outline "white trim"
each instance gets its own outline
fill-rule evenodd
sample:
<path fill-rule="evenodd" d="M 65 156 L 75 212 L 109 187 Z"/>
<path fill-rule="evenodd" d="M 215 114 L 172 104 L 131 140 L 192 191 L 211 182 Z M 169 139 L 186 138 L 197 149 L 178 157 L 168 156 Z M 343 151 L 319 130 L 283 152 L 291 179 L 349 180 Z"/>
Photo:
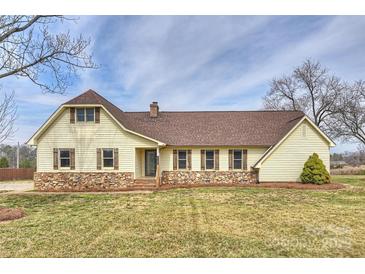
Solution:
<path fill-rule="evenodd" d="M 260 168 L 263 162 L 280 146 L 289 136 L 294 130 L 298 128 L 301 123 L 305 120 L 309 122 L 320 134 L 321 136 L 329 142 L 329 146 L 333 147 L 334 145 L 335 147 L 335 143 L 320 130 L 307 116 L 304 116 L 285 136 L 277 143 L 272 147 L 268 148 L 268 149 L 264 154 L 264 156 L 260 159 L 256 163 L 253 167 L 254 168 Z"/>
<path fill-rule="evenodd" d="M 177 152 L 177 170 L 188 170 L 188 150 L 186 149 L 178 149 Z M 180 168 L 179 165 L 179 152 L 181 151 L 185 151 L 185 168 Z"/>
<path fill-rule="evenodd" d="M 206 149 L 205 152 L 205 170 L 209 170 L 215 170 L 215 149 Z M 213 168 L 209 168 L 209 169 L 207 167 L 207 151 L 213 151 Z"/>
<path fill-rule="evenodd" d="M 233 149 L 232 152 L 232 170 L 243 170 L 243 149 Z M 237 169 L 237 168 L 234 167 L 234 160 L 235 162 L 234 153 L 236 151 L 240 151 L 241 155 L 241 160 L 240 158 L 241 163 L 241 167 Z"/>
<path fill-rule="evenodd" d="M 75 123 L 80 124 L 86 124 L 95 123 L 95 107 L 76 107 L 75 110 Z M 78 117 L 77 110 L 79 109 L 83 109 L 84 115 L 84 121 L 78 121 Z M 87 111 L 88 109 L 92 109 L 93 111 L 93 119 L 92 121 L 88 121 L 87 118 Z"/>
<path fill-rule="evenodd" d="M 56 110 L 43 124 L 33 135 L 26 143 L 26 144 L 31 145 L 36 145 L 36 140 L 39 135 L 46 129 L 47 129 L 50 124 L 54 121 L 61 112 L 61 110 L 64 108 L 61 104 Z"/>
<path fill-rule="evenodd" d="M 110 169 L 114 169 L 115 163 L 115 161 L 114 148 L 102 148 L 102 169 L 108 170 Z M 111 150 L 112 152 L 112 157 L 106 157 L 106 159 L 112 159 L 113 161 L 113 163 L 111 167 L 105 167 L 104 164 L 104 150 Z"/>
<path fill-rule="evenodd" d="M 69 148 L 58 148 L 58 169 L 61 170 L 70 170 L 71 168 L 71 149 Z M 61 151 L 68 151 L 69 153 L 69 158 L 68 156 L 69 162 L 69 166 L 67 167 L 62 167 L 61 160 L 62 159 L 68 159 L 65 157 L 61 157 Z"/>
<path fill-rule="evenodd" d="M 85 107 L 83 108 L 92 107 L 101 107 L 119 126 L 124 130 L 128 132 L 138 136 L 156 143 L 160 146 L 166 146 L 166 144 L 164 143 L 149 137 L 143 135 L 133 131 L 126 128 L 101 104 L 90 104 L 70 105 L 64 104 L 59 107 L 34 134 L 26 143 L 26 144 L 31 145 L 36 145 L 37 143 L 36 141 L 38 137 L 42 134 L 44 130 L 48 128 L 52 122 L 56 119 L 63 109 L 72 107 L 76 109 L 76 108 Z M 76 122 L 76 110 L 75 113 L 75 124 L 78 123 L 83 123 L 81 122 Z M 94 114 L 94 120 L 95 118 L 95 112 Z"/>

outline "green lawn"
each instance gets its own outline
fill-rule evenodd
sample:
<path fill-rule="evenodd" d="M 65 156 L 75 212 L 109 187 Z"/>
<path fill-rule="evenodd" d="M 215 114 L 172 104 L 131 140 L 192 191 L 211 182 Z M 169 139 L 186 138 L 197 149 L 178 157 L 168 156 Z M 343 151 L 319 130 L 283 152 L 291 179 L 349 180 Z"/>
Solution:
<path fill-rule="evenodd" d="M 180 189 L 154 193 L 42 195 L 29 194 L 23 195 L 0 195 L 0 206 L 24 208 L 28 216 L 22 219 L 0 223 L 0 257 L 365 257 L 365 176 L 337 176 L 334 181 L 352 184 L 349 188 L 335 191 L 241 188 L 214 188 Z"/>

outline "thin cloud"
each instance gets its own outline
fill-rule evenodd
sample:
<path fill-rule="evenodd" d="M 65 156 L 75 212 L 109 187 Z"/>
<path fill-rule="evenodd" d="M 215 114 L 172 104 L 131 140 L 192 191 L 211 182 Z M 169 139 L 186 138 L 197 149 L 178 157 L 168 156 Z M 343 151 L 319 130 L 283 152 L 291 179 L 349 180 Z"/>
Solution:
<path fill-rule="evenodd" d="M 70 29 L 71 33 L 84 35 L 91 38 L 90 50 L 94 55 L 95 61 L 100 65 L 100 69 L 81 71 L 79 79 L 64 95 L 44 95 L 26 79 L 12 78 L 2 81 L 3 90 L 15 90 L 19 106 L 18 139 L 23 141 L 44 122 L 59 104 L 90 88 L 95 89 L 126 111 L 147 110 L 149 103 L 154 100 L 159 101 L 162 110 L 240 110 L 261 108 L 261 99 L 268 89 L 268 82 L 274 77 L 290 71 L 308 57 L 319 60 L 337 74 L 349 80 L 363 79 L 365 38 L 365 17 L 338 16 L 205 16 L 81 16 L 77 22 L 68 21 L 53 28 L 56 30 Z"/>

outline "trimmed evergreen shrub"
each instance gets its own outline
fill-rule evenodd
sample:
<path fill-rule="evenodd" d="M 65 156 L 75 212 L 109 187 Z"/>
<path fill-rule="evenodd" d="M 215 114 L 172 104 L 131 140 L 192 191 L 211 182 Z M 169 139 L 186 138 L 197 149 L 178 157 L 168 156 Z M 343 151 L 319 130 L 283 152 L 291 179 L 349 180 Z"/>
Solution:
<path fill-rule="evenodd" d="M 305 183 L 311 183 L 320 185 L 323 184 L 330 183 L 330 177 L 329 173 L 326 169 L 325 164 L 324 166 L 323 162 L 316 153 L 313 153 L 304 164 L 304 167 L 300 177 L 302 182 Z"/>

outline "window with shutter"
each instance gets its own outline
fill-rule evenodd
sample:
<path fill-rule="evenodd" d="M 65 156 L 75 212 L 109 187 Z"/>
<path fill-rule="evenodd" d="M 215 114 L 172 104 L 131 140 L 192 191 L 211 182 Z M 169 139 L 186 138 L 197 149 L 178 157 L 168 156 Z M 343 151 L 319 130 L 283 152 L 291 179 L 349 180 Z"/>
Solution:
<path fill-rule="evenodd" d="M 242 169 L 242 150 L 234 150 L 233 153 L 233 168 L 236 169 Z"/>
<path fill-rule="evenodd" d="M 187 169 L 187 150 L 178 150 L 178 169 L 183 169 L 181 170 Z"/>
<path fill-rule="evenodd" d="M 76 120 L 78 123 L 83 122 L 96 122 L 95 113 L 95 108 L 76 108 Z"/>
<path fill-rule="evenodd" d="M 105 148 L 102 150 L 103 156 L 103 167 L 106 168 L 113 168 L 114 166 L 114 150 L 109 148 Z"/>
<path fill-rule="evenodd" d="M 70 169 L 74 168 L 74 162 L 71 161 L 74 161 L 74 150 L 69 148 L 62 148 L 58 150 L 59 162 L 59 168 Z"/>
<path fill-rule="evenodd" d="M 208 171 L 210 169 L 215 169 L 215 167 L 214 162 L 215 164 L 214 150 L 206 150 L 205 157 L 205 167 Z"/>

